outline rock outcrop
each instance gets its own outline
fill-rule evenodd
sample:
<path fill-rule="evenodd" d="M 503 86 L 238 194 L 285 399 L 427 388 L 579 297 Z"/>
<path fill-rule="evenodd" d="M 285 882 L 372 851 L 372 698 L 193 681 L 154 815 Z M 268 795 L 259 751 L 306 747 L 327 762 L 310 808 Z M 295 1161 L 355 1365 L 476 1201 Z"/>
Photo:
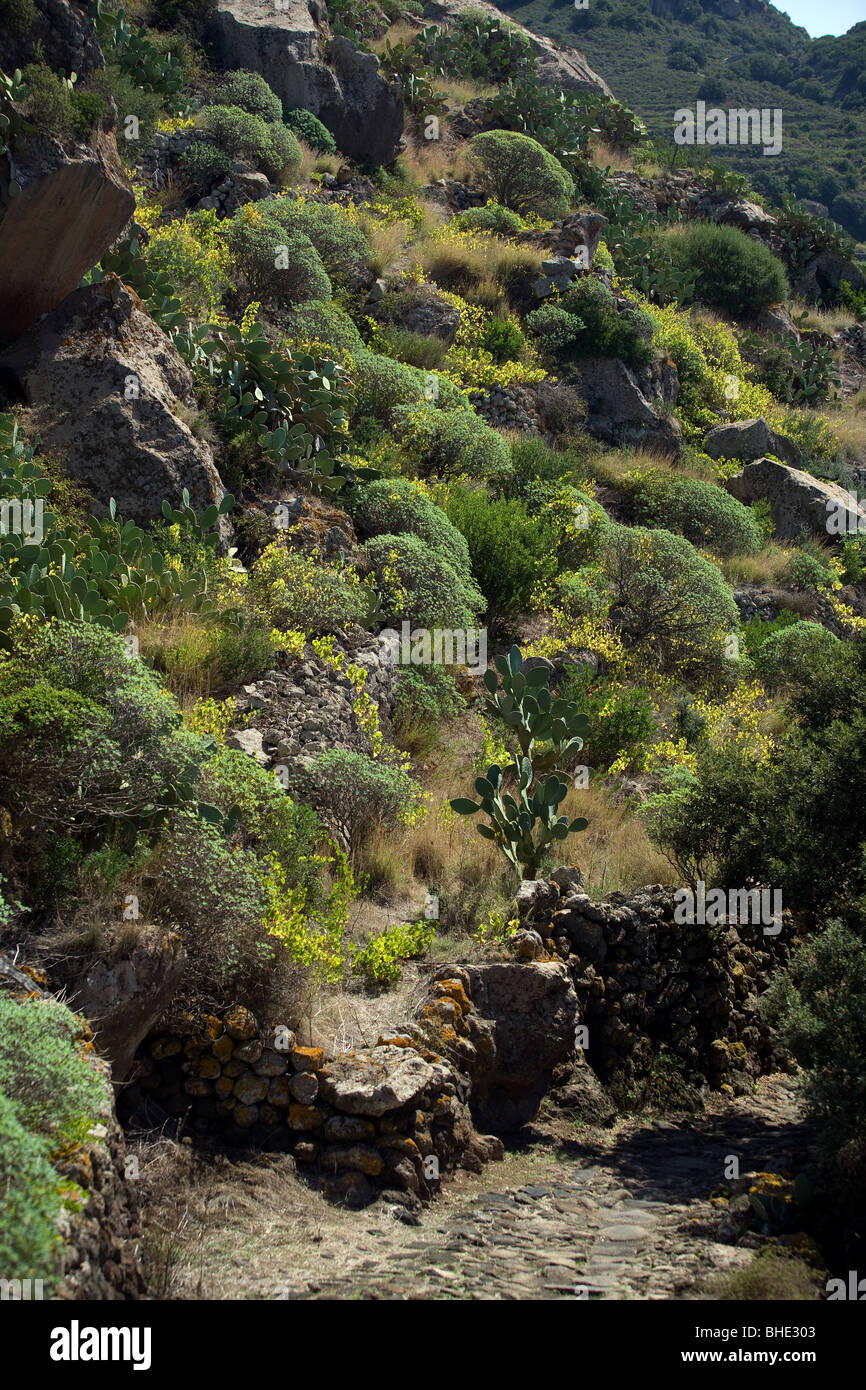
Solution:
<path fill-rule="evenodd" d="M 773 431 L 762 417 L 720 425 L 710 430 L 704 441 L 704 451 L 715 459 L 733 459 L 752 462 L 769 454 L 776 456 L 792 467 L 798 468 L 802 461 L 802 451 L 794 441 Z"/>
<path fill-rule="evenodd" d="M 617 358 L 586 358 L 579 361 L 576 384 L 587 407 L 587 429 L 597 437 L 611 444 L 624 445 L 637 444 L 670 452 L 678 449 L 681 439 L 681 428 L 673 413 L 665 408 L 676 403 L 679 385 L 675 367 L 667 362 L 632 368 Z"/>
<path fill-rule="evenodd" d="M 824 537 L 866 532 L 866 512 L 850 493 L 837 484 L 818 479 L 800 469 L 789 467 L 769 458 L 762 458 L 749 464 L 739 473 L 725 480 L 724 486 L 730 494 L 745 504 L 761 499 L 767 500 L 777 536 L 781 539 L 794 540 L 808 534 Z"/>
<path fill-rule="evenodd" d="M 15 339 L 77 288 L 84 273 L 93 267 L 126 226 L 134 211 L 134 197 L 119 160 L 113 133 L 97 128 L 91 144 L 76 143 L 65 149 L 54 140 L 32 139 L 15 151 L 14 172 L 21 191 L 10 197 L 10 173 L 7 161 L 0 161 L 0 300 L 0 342 Z"/>
<path fill-rule="evenodd" d="M 389 164 L 399 152 L 403 129 L 403 97 L 400 83 L 388 83 L 380 72 L 377 56 L 360 51 L 342 35 L 330 40 L 326 57 L 323 46 L 326 35 L 314 14 L 314 7 L 303 0 L 288 0 L 279 10 L 265 0 L 218 0 L 210 28 L 217 60 L 226 69 L 241 68 L 260 73 L 287 108 L 302 107 L 316 115 L 331 132 L 343 154 L 364 164 Z"/>
<path fill-rule="evenodd" d="M 10 404 L 23 404 L 22 425 L 29 436 L 40 435 L 42 452 L 61 458 L 66 472 L 91 488 L 98 511 L 104 513 L 112 496 L 121 515 L 141 523 L 158 516 L 164 497 L 178 506 L 185 486 L 197 511 L 222 499 L 224 492 L 209 446 L 195 436 L 177 412 L 196 407 L 191 375 L 170 340 L 146 313 L 136 295 L 113 274 L 98 284 L 77 291 L 0 356 L 0 392 Z"/>

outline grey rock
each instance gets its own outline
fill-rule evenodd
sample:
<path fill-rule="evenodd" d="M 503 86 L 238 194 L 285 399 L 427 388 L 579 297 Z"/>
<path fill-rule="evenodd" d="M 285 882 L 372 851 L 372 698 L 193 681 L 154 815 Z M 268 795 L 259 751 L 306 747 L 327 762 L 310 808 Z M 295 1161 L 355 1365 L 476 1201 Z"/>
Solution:
<path fill-rule="evenodd" d="M 769 458 L 762 458 L 749 464 L 739 473 L 725 480 L 724 486 L 730 494 L 746 504 L 759 499 L 767 499 L 777 536 L 781 539 L 795 540 L 805 534 L 826 536 L 840 533 L 831 529 L 834 522 L 843 529 L 866 531 L 866 511 L 838 484 L 820 480 L 802 470 L 790 467 Z"/>
<path fill-rule="evenodd" d="M 773 431 L 762 417 L 717 426 L 710 430 L 704 441 L 704 449 L 713 459 L 728 458 L 751 462 L 768 454 L 774 454 L 793 467 L 799 467 L 802 461 L 802 454 L 795 442 Z"/>

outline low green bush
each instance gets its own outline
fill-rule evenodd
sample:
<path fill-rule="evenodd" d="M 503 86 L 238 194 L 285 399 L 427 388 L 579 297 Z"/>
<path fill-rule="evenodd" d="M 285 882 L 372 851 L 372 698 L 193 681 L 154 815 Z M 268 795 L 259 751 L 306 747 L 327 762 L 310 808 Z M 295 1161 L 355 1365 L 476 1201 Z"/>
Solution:
<path fill-rule="evenodd" d="M 320 257 L 308 238 L 301 232 L 288 230 L 266 214 L 255 216 L 243 207 L 225 226 L 225 237 L 233 268 L 246 282 L 252 298 L 262 302 L 289 306 L 314 300 L 331 300 L 331 284 Z"/>
<path fill-rule="evenodd" d="M 494 200 L 518 213 L 534 211 L 544 217 L 555 218 L 564 214 L 569 208 L 574 192 L 573 180 L 556 158 L 530 137 L 516 132 L 496 130 L 477 134 L 469 143 L 470 152 L 480 161 L 482 183 Z"/>
<path fill-rule="evenodd" d="M 376 828 L 393 829 L 421 805 L 421 788 L 405 770 L 352 750 L 334 748 L 318 754 L 310 766 L 297 774 L 298 786 L 304 796 L 334 829 L 351 855 L 355 857 Z"/>
<path fill-rule="evenodd" d="M 457 629 L 475 628 L 484 600 L 470 574 L 459 569 L 444 551 L 426 544 L 417 534 L 381 534 L 365 542 L 361 549 L 381 599 L 380 619 L 383 626 L 398 626 L 405 619 L 418 626 L 430 629 L 439 627 Z"/>
<path fill-rule="evenodd" d="M 286 112 L 284 120 L 299 139 L 318 152 L 324 154 L 336 154 L 336 143 L 331 133 L 317 117 L 312 113 L 301 108 L 295 108 Z"/>
<path fill-rule="evenodd" d="M 754 658 L 757 673 L 770 692 L 784 691 L 809 685 L 814 679 L 816 673 L 834 661 L 841 644 L 839 638 L 819 624 L 805 620 L 785 627 L 769 636 L 761 645 Z"/>
<path fill-rule="evenodd" d="M 485 324 L 481 340 L 481 347 L 492 355 L 495 362 L 521 361 L 526 351 L 526 339 L 518 323 L 514 321 L 493 316 Z"/>
<path fill-rule="evenodd" d="M 732 497 L 718 484 L 687 478 L 679 478 L 657 470 L 651 470 L 635 478 L 624 480 L 632 504 L 634 519 L 642 525 L 663 528 L 683 535 L 696 546 L 706 548 L 722 556 L 755 552 L 762 547 L 764 537 L 759 523 L 750 509 Z"/>
<path fill-rule="evenodd" d="M 230 172 L 232 165 L 232 157 L 214 144 L 206 140 L 197 140 L 186 148 L 182 153 L 179 160 L 182 171 L 188 178 L 201 187 L 209 188 L 221 180 Z"/>
<path fill-rule="evenodd" d="M 773 303 L 787 301 L 789 288 L 784 266 L 764 244 L 734 227 L 694 221 L 668 239 L 667 246 L 674 264 L 681 271 L 695 273 L 695 296 L 704 303 L 736 316 L 753 314 Z"/>
<path fill-rule="evenodd" d="M 396 409 L 393 413 L 394 427 L 406 452 L 424 474 L 442 477 L 465 475 L 470 477 L 496 479 L 511 472 L 510 449 L 503 437 L 474 412 L 468 409 L 440 412 L 428 404 L 416 409 Z"/>
<path fill-rule="evenodd" d="M 311 300 L 279 311 L 278 322 L 290 340 L 319 345 L 327 351 L 338 357 L 348 354 L 354 354 L 362 348 L 362 342 L 359 332 L 349 315 L 336 302 L 323 300 Z"/>
<path fill-rule="evenodd" d="M 210 105 L 202 108 L 198 118 L 200 127 L 208 140 L 233 158 L 243 158 L 249 160 L 271 180 L 290 179 L 299 171 L 302 161 L 302 151 L 293 133 L 280 122 L 269 123 L 237 106 Z"/>
<path fill-rule="evenodd" d="M 280 122 L 282 118 L 282 103 L 261 75 L 245 70 L 236 70 L 228 73 L 213 89 L 212 100 L 214 105 L 239 108 L 270 123 Z"/>
<path fill-rule="evenodd" d="M 448 411 L 466 405 L 465 397 L 447 378 L 431 373 L 429 381 L 424 372 L 395 361 L 391 358 L 367 349 L 353 354 L 355 365 L 352 382 L 356 403 L 353 412 L 353 422 L 366 416 L 388 426 L 397 407 L 419 406 L 428 398 L 433 399 L 438 409 Z"/>
<path fill-rule="evenodd" d="M 489 613 L 496 618 L 524 612 L 539 605 L 545 588 L 553 579 L 557 570 L 556 534 L 543 518 L 532 516 L 521 501 L 492 500 L 485 491 L 460 486 L 451 491 L 447 503 L 447 515 L 467 541 L 473 573 L 486 599 Z"/>
<path fill-rule="evenodd" d="M 496 234 L 506 236 L 512 235 L 524 229 L 526 224 L 520 216 L 509 208 L 492 201 L 483 206 L 470 208 L 456 214 L 452 220 L 451 225 L 460 229 L 471 230 L 490 231 Z"/>
<path fill-rule="evenodd" d="M 266 623 L 282 631 L 299 630 L 307 634 L 326 633 L 364 618 L 368 605 L 354 570 L 341 571 L 319 564 L 299 551 L 290 550 L 282 541 L 276 541 L 265 548 L 250 570 L 249 581 L 250 594 L 257 611 Z"/>
<path fill-rule="evenodd" d="M 308 238 L 317 251 L 330 277 L 338 284 L 344 284 L 352 271 L 365 265 L 369 251 L 369 244 L 363 230 L 347 218 L 338 206 L 284 197 L 268 201 L 267 216 L 290 232 L 299 233 Z"/>
<path fill-rule="evenodd" d="M 429 546 L 442 552 L 460 570 L 468 573 L 470 568 L 469 553 L 465 538 L 452 524 L 445 513 L 414 484 L 406 479 L 393 478 L 377 480 L 357 489 L 351 500 L 354 521 L 360 535 L 370 537 L 385 534 L 411 533 L 418 536 Z"/>

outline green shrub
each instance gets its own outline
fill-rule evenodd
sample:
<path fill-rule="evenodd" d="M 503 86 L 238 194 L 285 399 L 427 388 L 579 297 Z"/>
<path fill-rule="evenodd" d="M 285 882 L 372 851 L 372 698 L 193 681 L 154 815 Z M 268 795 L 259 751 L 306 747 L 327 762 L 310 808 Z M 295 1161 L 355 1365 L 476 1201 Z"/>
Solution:
<path fill-rule="evenodd" d="M 342 572 L 319 564 L 299 551 L 290 550 L 282 541 L 275 541 L 264 550 L 251 569 L 249 578 L 250 594 L 257 610 L 268 624 L 281 630 L 301 630 L 306 634 L 325 633 L 363 619 L 368 605 L 353 570 Z"/>
<path fill-rule="evenodd" d="M 321 259 L 309 239 L 301 232 L 289 231 L 267 215 L 253 216 L 243 207 L 225 226 L 225 236 L 233 267 L 246 281 L 252 298 L 265 303 L 275 303 L 288 306 L 313 300 L 331 300 L 331 284 Z"/>
<path fill-rule="evenodd" d="M 71 1145 L 84 1143 L 94 1125 L 105 1116 L 108 1106 L 105 1083 L 95 1068 L 81 1053 L 77 1041 L 81 1033 L 81 1024 L 67 1007 L 55 1000 L 41 999 L 24 1002 L 0 995 L 0 1092 L 10 1102 L 17 1121 L 41 1142 L 46 1158 Z"/>
<path fill-rule="evenodd" d="M 394 426 L 407 453 L 424 473 L 442 477 L 465 475 L 471 477 L 496 479 L 511 472 L 510 450 L 502 436 L 472 410 L 438 411 L 429 404 L 417 409 L 396 409 L 393 413 Z"/>
<path fill-rule="evenodd" d="M 209 188 L 224 178 L 231 170 L 232 160 L 229 154 L 206 140 L 197 140 L 183 151 L 179 161 L 184 174 L 198 185 Z"/>
<path fill-rule="evenodd" d="M 526 351 L 526 340 L 519 324 L 512 320 L 508 320 L 493 316 L 486 322 L 481 340 L 481 347 L 492 355 L 494 362 L 521 361 Z"/>
<path fill-rule="evenodd" d="M 285 124 L 291 128 L 297 137 L 313 149 L 324 154 L 336 154 L 336 143 L 331 133 L 314 114 L 301 108 L 295 108 L 288 111 L 285 116 Z"/>
<path fill-rule="evenodd" d="M 695 296 L 706 304 L 736 316 L 756 313 L 773 303 L 787 301 L 789 290 L 784 267 L 763 243 L 730 226 L 692 222 L 682 232 L 669 238 L 668 247 L 674 264 L 682 271 L 695 273 Z"/>
<path fill-rule="evenodd" d="M 560 694 L 562 698 L 575 702 L 588 717 L 592 727 L 592 741 L 586 756 L 593 766 L 603 769 L 624 758 L 640 767 L 649 746 L 657 734 L 657 720 L 650 693 L 643 686 L 625 686 L 594 677 L 587 667 L 567 670 Z"/>
<path fill-rule="evenodd" d="M 431 665 L 399 665 L 394 671 L 394 725 L 398 730 L 413 726 L 436 724 L 441 720 L 455 718 L 467 706 L 464 697 L 459 693 L 452 677 L 444 667 Z"/>
<path fill-rule="evenodd" d="M 485 206 L 466 209 L 456 214 L 452 220 L 451 226 L 466 230 L 491 231 L 499 235 L 510 236 L 524 229 L 526 225 L 524 221 L 516 212 L 495 202 L 488 202 Z"/>
<path fill-rule="evenodd" d="M 458 487 L 449 495 L 447 506 L 448 517 L 467 540 L 473 573 L 485 597 L 490 614 L 497 618 L 526 611 L 540 604 L 545 586 L 554 578 L 557 569 L 556 538 L 549 525 L 541 518 L 532 516 L 521 501 L 492 500 L 484 491 Z"/>
<path fill-rule="evenodd" d="M 538 337 L 542 350 L 552 358 L 566 360 L 576 354 L 585 325 L 582 319 L 568 311 L 559 304 L 544 304 L 527 315 L 526 323 L 530 330 Z"/>
<path fill-rule="evenodd" d="M 724 670 L 722 653 L 725 636 L 738 629 L 739 615 L 731 593 L 717 566 L 702 557 L 688 540 L 665 530 L 612 526 L 606 539 L 606 566 L 612 600 L 625 642 L 643 651 L 645 658 L 666 670 L 679 672 L 683 678 L 719 676 Z"/>
<path fill-rule="evenodd" d="M 352 973 L 363 976 L 375 984 L 381 985 L 394 983 L 401 978 L 401 962 L 422 955 L 431 945 L 435 934 L 436 922 L 419 921 L 414 923 L 395 924 L 371 936 L 364 947 L 355 949 L 352 958 Z"/>
<path fill-rule="evenodd" d="M 225 248 L 216 241 L 212 222 L 205 222 L 206 213 L 194 213 L 152 231 L 146 249 L 146 262 L 150 270 L 167 276 L 184 311 L 190 318 L 207 319 L 216 312 L 230 284 L 228 271 L 229 259 Z"/>
<path fill-rule="evenodd" d="M 469 149 L 480 160 L 482 181 L 494 200 L 519 213 L 532 211 L 549 218 L 561 216 L 568 210 L 574 191 L 573 180 L 556 158 L 529 136 L 500 130 L 481 133 L 471 139 Z"/>
<path fill-rule="evenodd" d="M 351 855 L 355 857 L 376 828 L 393 829 L 420 806 L 422 793 L 417 784 L 406 771 L 352 750 L 333 748 L 320 753 L 308 768 L 296 771 L 297 788 L 333 828 Z"/>
<path fill-rule="evenodd" d="M 785 586 L 798 591 L 814 591 L 832 586 L 835 576 L 829 564 L 829 555 L 819 544 L 806 541 L 795 551 L 787 563 L 781 577 L 782 582 Z"/>
<path fill-rule="evenodd" d="M 437 506 L 415 485 L 406 479 L 392 478 L 374 481 L 356 490 L 351 501 L 355 525 L 362 536 L 409 533 L 419 536 L 428 546 L 443 553 L 458 570 L 469 572 L 470 565 L 468 548 L 464 537 L 452 524 L 444 512 Z"/>
<path fill-rule="evenodd" d="M 352 421 L 367 417 L 388 425 L 397 406 L 419 406 L 425 399 L 425 391 L 429 396 L 435 386 L 435 402 L 439 410 L 448 411 L 458 407 L 465 408 L 467 399 L 447 378 L 430 373 L 432 381 L 428 381 L 422 371 L 405 365 L 381 354 L 364 349 L 354 354 L 355 368 L 352 380 L 356 401 Z"/>
<path fill-rule="evenodd" d="M 246 158 L 273 181 L 292 178 L 301 167 L 302 154 L 295 135 L 280 123 L 270 123 L 235 106 L 205 106 L 199 114 L 200 127 L 212 143 L 234 158 Z"/>
<path fill-rule="evenodd" d="M 267 204 L 267 216 L 290 232 L 296 232 L 308 237 L 318 253 L 330 277 L 337 283 L 344 283 L 352 271 L 365 264 L 369 253 L 369 245 L 363 230 L 351 222 L 337 206 L 288 198 L 277 198 Z"/>
<path fill-rule="evenodd" d="M 335 302 L 323 300 L 310 300 L 279 312 L 279 324 L 291 341 L 314 344 L 339 357 L 345 354 L 354 354 L 362 348 L 362 340 L 354 323 L 347 313 Z"/>
<path fill-rule="evenodd" d="M 640 524 L 662 528 L 680 533 L 698 547 L 705 547 L 720 555 L 752 553 L 761 548 L 763 533 L 751 510 L 732 497 L 720 485 L 695 479 L 678 478 L 656 470 L 651 470 L 635 479 L 626 480 L 635 518 Z"/>
<path fill-rule="evenodd" d="M 605 357 L 616 357 L 631 365 L 645 364 L 653 359 L 652 339 L 654 324 L 648 314 L 636 306 L 624 307 L 616 301 L 612 292 L 603 281 L 594 277 L 585 277 L 564 294 L 561 300 L 562 309 L 580 319 L 584 326 L 577 344 L 577 354 Z"/>
<path fill-rule="evenodd" d="M 763 621 L 760 617 L 755 616 L 742 626 L 741 635 L 746 651 L 750 658 L 754 659 L 766 641 L 780 631 L 800 621 L 799 615 L 784 609 L 776 618 L 770 621 Z"/>
<path fill-rule="evenodd" d="M 808 621 L 799 621 L 772 634 L 761 645 L 754 658 L 757 674 L 772 693 L 812 683 L 816 672 L 835 660 L 835 656 L 840 646 L 839 638 L 819 624 Z"/>
<path fill-rule="evenodd" d="M 714 1279 L 706 1287 L 706 1296 L 715 1301 L 805 1301 L 816 1300 L 821 1297 L 821 1280 L 807 1262 L 795 1256 L 792 1250 L 772 1247 L 757 1252 L 746 1266 Z"/>
<path fill-rule="evenodd" d="M 109 828 L 155 823 L 177 799 L 192 795 L 202 755 L 201 740 L 181 728 L 181 713 L 174 700 L 142 662 L 128 657 L 122 640 L 94 624 L 56 623 L 34 632 L 18 656 L 0 664 L 0 795 L 15 820 L 18 835 L 29 835 L 34 842 L 47 834 L 86 833 L 97 839 Z"/>
<path fill-rule="evenodd" d="M 63 1202 L 63 1184 L 45 1155 L 44 1145 L 18 1121 L 12 1102 L 0 1091 L 0 1189 L 3 1193 L 3 1202 L 0 1208 L 0 1266 L 3 1270 L 3 1278 L 13 1279 L 40 1278 L 50 1284 L 59 1267 L 61 1240 L 57 1222 Z"/>
<path fill-rule="evenodd" d="M 805 1070 L 804 1088 L 808 1109 L 817 1121 L 821 1146 L 826 1156 L 834 1159 L 840 1147 L 853 1139 L 862 1142 L 866 1137 L 866 945 L 860 935 L 837 919 L 794 952 L 787 970 L 775 978 L 761 1002 L 762 1013 L 779 1029 L 781 1040 Z"/>
<path fill-rule="evenodd" d="M 117 111 L 116 140 L 121 159 L 129 170 L 141 161 L 143 151 L 150 149 L 153 143 L 158 123 L 164 114 L 163 101 L 157 92 L 144 90 L 121 66 L 108 61 L 105 69 L 91 74 L 89 80 L 101 95 L 114 101 Z M 134 116 L 138 123 L 138 139 L 127 139 L 125 134 L 130 116 Z"/>
<path fill-rule="evenodd" d="M 282 118 L 282 103 L 261 75 L 244 70 L 235 70 L 227 74 L 215 87 L 212 94 L 213 105 L 239 108 L 270 123 L 280 122 Z"/>
<path fill-rule="evenodd" d="M 415 534 L 383 534 L 367 540 L 361 549 L 381 598 L 380 618 L 383 626 L 398 625 L 405 619 L 418 626 L 430 629 L 438 627 L 460 629 L 474 627 L 483 605 L 483 598 L 470 574 L 458 568 L 443 550 L 433 548 Z"/>

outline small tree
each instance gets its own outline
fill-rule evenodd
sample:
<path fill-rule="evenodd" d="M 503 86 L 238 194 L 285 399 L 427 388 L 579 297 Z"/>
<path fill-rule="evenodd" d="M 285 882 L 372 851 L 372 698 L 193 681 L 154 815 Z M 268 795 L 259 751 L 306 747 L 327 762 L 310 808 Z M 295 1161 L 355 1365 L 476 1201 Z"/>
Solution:
<path fill-rule="evenodd" d="M 475 783 L 481 802 L 462 797 L 451 800 L 451 808 L 460 815 L 473 815 L 484 810 L 490 823 L 476 826 L 479 835 L 499 845 L 508 860 L 523 878 L 535 879 L 550 845 L 586 828 L 588 821 L 582 817 L 571 820 L 557 812 L 569 789 L 556 769 L 569 755 L 579 752 L 590 725 L 574 702 L 551 698 L 548 671 L 539 666 L 524 674 L 522 653 L 513 645 L 507 657 L 494 658 L 501 681 L 493 671 L 486 672 L 484 679 L 489 695 L 485 702 L 487 712 L 505 723 L 517 737 L 519 752 L 513 754 L 512 768 L 504 770 L 494 763 Z M 515 786 L 516 796 L 506 789 L 506 778 Z M 542 771 L 551 774 L 540 781 Z"/>
<path fill-rule="evenodd" d="M 477 135 L 470 141 L 470 149 L 481 162 L 484 187 L 494 200 L 517 212 L 532 211 L 551 218 L 563 215 L 568 209 L 574 194 L 573 180 L 557 159 L 532 138 L 517 132 L 495 130 Z"/>

